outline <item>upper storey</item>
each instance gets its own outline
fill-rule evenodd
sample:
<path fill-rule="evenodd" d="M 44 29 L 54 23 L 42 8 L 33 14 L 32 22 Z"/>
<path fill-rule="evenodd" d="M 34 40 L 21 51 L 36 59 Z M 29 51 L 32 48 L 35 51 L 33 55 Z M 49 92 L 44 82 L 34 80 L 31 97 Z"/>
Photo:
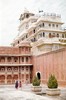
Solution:
<path fill-rule="evenodd" d="M 12 44 L 14 46 L 18 46 L 22 41 L 27 40 L 31 42 L 35 42 L 39 40 L 40 38 L 45 37 L 43 38 L 45 41 L 45 38 L 48 39 L 55 37 L 60 38 L 66 37 L 66 33 L 63 31 L 61 26 L 63 23 L 61 20 L 61 16 L 53 13 L 49 14 L 51 13 L 47 13 L 41 12 L 37 14 L 30 13 L 29 11 L 25 10 L 23 14 L 21 14 L 19 19 L 20 19 L 19 31 L 18 35 L 14 40 Z"/>
<path fill-rule="evenodd" d="M 61 21 L 61 16 L 59 15 L 57 15 L 53 13 L 49 14 L 51 13 L 46 13 L 42 12 L 44 13 L 35 14 L 28 12 L 30 11 L 25 10 L 23 14 L 21 14 L 19 20 L 20 20 L 19 31 L 18 35 L 20 35 L 24 33 L 27 33 L 27 30 L 31 30 L 30 29 L 38 26 L 39 24 L 44 22 L 46 24 L 45 27 L 46 25 L 45 29 L 47 26 L 47 24 L 55 24 L 59 27 L 56 29 L 61 29 L 61 25 L 63 24 Z"/>

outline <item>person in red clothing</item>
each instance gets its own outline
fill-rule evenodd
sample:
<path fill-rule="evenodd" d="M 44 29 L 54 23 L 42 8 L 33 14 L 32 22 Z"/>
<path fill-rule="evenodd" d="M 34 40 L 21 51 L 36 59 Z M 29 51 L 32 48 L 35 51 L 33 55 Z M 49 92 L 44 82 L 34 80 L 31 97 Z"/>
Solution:
<path fill-rule="evenodd" d="M 20 80 L 19 83 L 19 87 L 22 87 L 22 84 Z"/>

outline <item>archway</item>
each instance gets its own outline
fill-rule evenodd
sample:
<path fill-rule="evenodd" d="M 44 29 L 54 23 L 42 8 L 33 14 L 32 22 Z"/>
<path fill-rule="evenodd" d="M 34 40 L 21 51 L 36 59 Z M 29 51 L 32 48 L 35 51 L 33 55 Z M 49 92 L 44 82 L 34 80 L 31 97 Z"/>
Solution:
<path fill-rule="evenodd" d="M 12 82 L 12 77 L 13 76 L 9 75 L 7 77 L 7 84 L 11 84 Z"/>
<path fill-rule="evenodd" d="M 38 79 L 41 79 L 41 75 L 40 72 L 37 72 L 37 75 Z"/>
<path fill-rule="evenodd" d="M 17 79 L 18 81 L 18 75 L 15 74 L 13 77 L 13 82 L 14 84 Z"/>
<path fill-rule="evenodd" d="M 0 84 L 4 84 L 5 82 L 5 76 L 4 75 L 0 75 Z"/>

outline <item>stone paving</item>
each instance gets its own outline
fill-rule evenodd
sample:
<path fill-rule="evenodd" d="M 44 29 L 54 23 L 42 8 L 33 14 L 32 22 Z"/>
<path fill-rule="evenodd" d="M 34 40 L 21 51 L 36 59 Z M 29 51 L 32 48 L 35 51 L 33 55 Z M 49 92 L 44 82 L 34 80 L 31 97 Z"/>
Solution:
<path fill-rule="evenodd" d="M 47 96 L 46 94 L 39 96 L 41 95 L 37 95 L 31 92 L 31 85 L 25 85 L 21 88 L 17 89 L 14 88 L 14 86 L 0 86 L 0 100 L 66 100 L 66 88 L 61 88 L 61 95 L 59 96 Z M 43 90 L 41 90 L 45 92 L 46 88 L 47 87 L 43 86 Z"/>

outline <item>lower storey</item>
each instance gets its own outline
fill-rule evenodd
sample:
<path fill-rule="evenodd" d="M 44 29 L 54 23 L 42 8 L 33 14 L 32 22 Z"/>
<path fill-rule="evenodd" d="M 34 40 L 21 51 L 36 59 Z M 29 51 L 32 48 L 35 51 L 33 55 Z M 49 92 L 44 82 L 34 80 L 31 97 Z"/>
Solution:
<path fill-rule="evenodd" d="M 30 83 L 32 80 L 32 66 L 21 66 L 23 67 L 19 66 L 21 67 L 1 67 L 0 74 L 0 84 L 14 84 L 16 80 L 21 81 L 23 83 Z M 9 69 L 8 70 L 8 68 L 9 68 Z M 15 69 L 15 70 L 14 71 L 14 69 Z"/>

